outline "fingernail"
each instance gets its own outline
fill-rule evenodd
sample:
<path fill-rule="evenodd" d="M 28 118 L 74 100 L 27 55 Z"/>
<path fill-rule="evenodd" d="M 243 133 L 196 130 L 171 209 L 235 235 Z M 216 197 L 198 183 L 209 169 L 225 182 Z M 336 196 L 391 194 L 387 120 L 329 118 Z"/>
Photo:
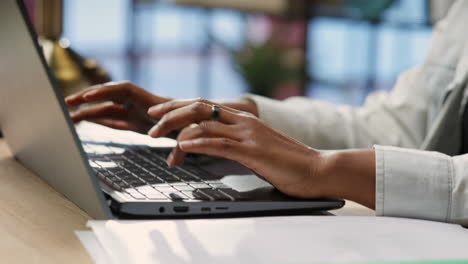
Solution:
<path fill-rule="evenodd" d="M 157 134 L 159 126 L 157 123 L 156 125 L 149 130 L 148 135 L 152 137 L 157 137 Z"/>
<path fill-rule="evenodd" d="M 149 114 L 156 111 L 160 110 L 161 106 L 160 104 L 158 105 L 156 105 L 149 108 L 148 113 Z"/>
<path fill-rule="evenodd" d="M 170 153 L 167 159 L 167 165 L 170 167 L 172 167 L 173 162 L 174 158 L 173 153 Z"/>
<path fill-rule="evenodd" d="M 181 149 L 188 148 L 192 145 L 192 142 L 190 141 L 181 141 L 180 143 L 179 141 L 179 146 Z"/>
<path fill-rule="evenodd" d="M 84 99 L 86 100 L 93 96 L 98 92 L 95 91 L 90 91 L 92 92 L 85 93 L 83 96 Z"/>

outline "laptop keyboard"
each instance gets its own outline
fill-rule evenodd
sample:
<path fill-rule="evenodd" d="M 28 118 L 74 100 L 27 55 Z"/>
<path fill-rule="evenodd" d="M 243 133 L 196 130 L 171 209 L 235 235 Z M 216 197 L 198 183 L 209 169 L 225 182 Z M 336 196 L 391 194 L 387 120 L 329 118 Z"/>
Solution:
<path fill-rule="evenodd" d="M 184 165 L 173 168 L 168 167 L 165 160 L 166 153 L 160 150 L 144 146 L 108 144 L 102 144 L 91 142 L 83 142 L 84 151 L 88 154 L 89 163 L 100 180 L 113 189 L 128 195 L 137 200 L 158 200 L 189 201 L 193 200 L 202 201 L 228 201 L 241 200 L 245 198 L 242 194 L 222 183 L 219 176 L 214 175 L 194 165 Z"/>

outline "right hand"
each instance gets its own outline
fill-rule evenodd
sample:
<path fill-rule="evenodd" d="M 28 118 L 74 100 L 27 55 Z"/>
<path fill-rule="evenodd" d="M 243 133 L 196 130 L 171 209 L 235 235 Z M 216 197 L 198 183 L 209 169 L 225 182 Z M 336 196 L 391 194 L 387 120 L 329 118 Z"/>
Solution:
<path fill-rule="evenodd" d="M 77 110 L 71 113 L 71 117 L 74 122 L 78 122 L 85 120 L 117 129 L 128 130 L 146 134 L 149 129 L 155 124 L 155 120 L 151 119 L 147 113 L 148 109 L 152 106 L 170 101 L 171 99 L 154 95 L 146 91 L 142 88 L 129 82 L 113 82 L 94 86 L 67 97 L 65 100 L 69 106 L 76 107 L 86 103 L 97 103 Z"/>

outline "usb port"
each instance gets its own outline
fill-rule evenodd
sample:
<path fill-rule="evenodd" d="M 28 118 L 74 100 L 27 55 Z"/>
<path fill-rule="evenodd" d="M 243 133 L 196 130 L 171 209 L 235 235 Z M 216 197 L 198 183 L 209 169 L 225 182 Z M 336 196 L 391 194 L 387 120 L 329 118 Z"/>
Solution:
<path fill-rule="evenodd" d="M 189 210 L 190 209 L 186 206 L 177 206 L 173 207 L 174 212 L 179 213 L 187 213 Z"/>

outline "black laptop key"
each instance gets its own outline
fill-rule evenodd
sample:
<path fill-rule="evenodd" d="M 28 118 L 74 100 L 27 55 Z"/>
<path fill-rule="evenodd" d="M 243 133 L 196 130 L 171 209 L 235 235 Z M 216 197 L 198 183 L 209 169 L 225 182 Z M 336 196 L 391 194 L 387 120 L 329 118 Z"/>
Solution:
<path fill-rule="evenodd" d="M 148 159 L 153 163 L 160 166 L 167 168 L 168 168 L 167 163 L 163 160 L 161 158 L 151 157 Z"/>
<path fill-rule="evenodd" d="M 198 177 L 193 176 L 193 175 L 180 170 L 176 170 L 172 173 L 182 180 L 187 181 L 195 181 L 199 180 Z"/>
<path fill-rule="evenodd" d="M 167 176 L 163 178 L 162 178 L 165 182 L 170 183 L 176 183 L 181 182 L 181 180 L 171 175 L 169 175 Z"/>
<path fill-rule="evenodd" d="M 110 183 L 119 182 L 123 180 L 119 177 L 112 175 L 108 177 L 106 177 L 105 181 L 106 179 L 106 182 Z"/>
<path fill-rule="evenodd" d="M 204 193 L 198 190 L 195 191 L 190 194 L 197 200 L 208 201 L 210 201 L 214 199 Z"/>
<path fill-rule="evenodd" d="M 216 189 L 221 192 L 227 195 L 233 199 L 234 200 L 245 200 L 249 197 L 248 196 L 241 193 L 233 189 L 229 188 L 224 188 L 220 189 Z"/>
<path fill-rule="evenodd" d="M 129 185 L 133 187 L 137 187 L 147 185 L 147 183 L 139 179 L 134 178 L 134 179 L 125 180 Z"/>
<path fill-rule="evenodd" d="M 145 168 L 152 173 L 156 174 L 157 176 L 158 174 L 159 173 L 163 173 L 164 171 L 164 170 L 158 167 L 152 166 L 153 165 L 144 167 Z"/>
<path fill-rule="evenodd" d="M 95 171 L 96 176 L 102 180 L 105 180 L 106 176 L 102 173 L 101 172 L 97 172 Z"/>
<path fill-rule="evenodd" d="M 184 170 L 196 175 L 200 174 L 200 173 L 204 171 L 202 171 L 198 168 L 193 166 L 187 165 L 182 165 L 182 167 Z"/>
<path fill-rule="evenodd" d="M 121 162 L 125 162 L 126 160 L 126 158 L 124 156 L 120 155 L 110 154 L 112 155 L 105 155 L 101 156 L 104 157 L 117 163 Z"/>
<path fill-rule="evenodd" d="M 182 169 L 194 175 L 203 180 L 216 180 L 222 178 L 219 176 L 217 176 L 204 170 L 197 167 L 192 166 L 188 165 L 184 165 L 186 166 L 182 166 Z"/>
<path fill-rule="evenodd" d="M 180 182 L 180 179 L 177 177 L 167 172 L 163 171 L 158 171 L 160 172 L 155 173 L 158 177 L 165 181 L 170 182 Z"/>
<path fill-rule="evenodd" d="M 199 189 L 195 192 L 198 193 L 200 192 L 210 197 L 214 200 L 231 200 L 231 198 L 223 193 L 218 191 L 219 190 L 211 189 Z"/>
<path fill-rule="evenodd" d="M 106 168 L 108 169 L 106 170 L 114 175 L 122 174 L 123 173 L 128 173 L 125 170 L 119 167 L 112 167 L 110 168 Z"/>
<path fill-rule="evenodd" d="M 127 174 L 119 176 L 119 178 L 125 181 L 129 182 L 133 180 L 137 180 L 140 181 L 139 179 L 134 176 L 130 174 Z"/>
<path fill-rule="evenodd" d="M 113 188 L 117 190 L 121 191 L 127 188 L 131 188 L 131 186 L 127 183 L 123 181 L 119 181 L 121 182 L 114 182 L 112 185 Z"/>
<path fill-rule="evenodd" d="M 157 177 L 151 176 L 149 177 L 145 177 L 141 178 L 143 179 L 149 184 L 160 184 L 166 182 L 161 179 Z"/>
<path fill-rule="evenodd" d="M 153 178 L 157 178 L 157 177 L 151 174 L 147 173 L 135 173 L 135 175 L 136 175 L 140 178 L 144 180 L 148 180 Z"/>
<path fill-rule="evenodd" d="M 183 191 L 181 192 L 189 198 L 189 199 L 194 200 L 199 200 L 199 199 L 195 197 L 194 192 L 195 191 Z M 209 201 L 209 198 L 208 199 Z"/>
<path fill-rule="evenodd" d="M 179 192 L 172 192 L 174 193 L 170 193 L 169 196 L 173 201 L 177 201 L 186 200 L 189 198 L 183 194 Z"/>
<path fill-rule="evenodd" d="M 133 178 L 135 177 L 131 172 L 123 170 L 124 171 L 119 171 L 114 173 L 114 175 L 115 175 L 123 179 Z"/>
<path fill-rule="evenodd" d="M 167 176 L 171 174 L 169 174 L 163 170 L 162 170 L 158 168 L 157 170 L 151 170 L 150 173 L 155 176 L 162 178 L 163 178 Z"/>

